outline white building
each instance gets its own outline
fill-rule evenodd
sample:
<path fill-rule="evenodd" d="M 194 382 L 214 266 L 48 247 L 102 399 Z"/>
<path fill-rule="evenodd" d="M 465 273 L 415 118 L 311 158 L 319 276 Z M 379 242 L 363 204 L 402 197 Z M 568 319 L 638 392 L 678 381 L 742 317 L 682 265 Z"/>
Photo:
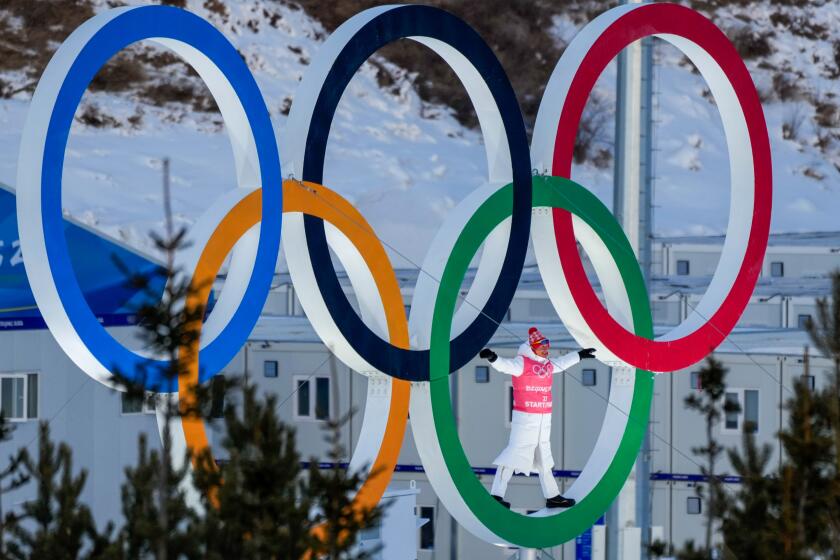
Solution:
<path fill-rule="evenodd" d="M 91 472 L 84 495 L 100 522 L 120 519 L 119 490 L 124 467 L 137 459 L 137 434 L 146 431 L 155 442 L 157 432 L 154 415 L 140 403 L 129 401 L 88 378 L 70 362 L 46 330 L 15 330 L 0 332 L 0 403 L 17 424 L 13 439 L 3 444 L 4 451 L 35 444 L 38 420 L 49 420 L 54 437 L 72 445 L 76 464 Z M 716 430 L 722 445 L 739 446 L 744 421 L 756 422 L 758 439 L 774 445 L 774 461 L 782 460 L 776 433 L 786 420 L 781 403 L 790 396 L 794 381 L 803 375 L 802 355 L 809 339 L 800 327 L 806 316 L 814 316 L 815 298 L 829 294 L 830 272 L 840 266 L 840 233 L 773 236 L 761 280 L 740 324 L 715 353 L 729 369 L 729 399 L 738 399 L 743 412 L 727 417 Z M 225 370 L 224 375 L 245 375 L 264 391 L 279 394 L 281 418 L 296 425 L 302 456 L 323 456 L 322 421 L 325 416 L 346 413 L 352 406 L 359 410 L 345 429 L 346 447 L 351 450 L 358 439 L 366 389 L 366 378 L 349 370 L 329 354 L 304 317 L 286 276 L 280 276 L 249 341 Z M 690 449 L 703 442 L 702 418 L 683 407 L 683 399 L 696 387 L 698 366 L 656 377 L 652 416 L 652 519 L 658 536 L 676 545 L 703 538 L 703 507 L 693 492 L 700 469 Z M 554 378 L 553 450 L 562 491 L 583 466 L 595 442 L 607 403 L 610 368 L 589 360 Z M 450 377 L 460 436 L 471 463 L 488 489 L 492 478 L 492 460 L 507 442 L 511 401 L 510 378 L 489 369 L 477 358 Z M 660 239 L 654 246 L 659 275 L 653 282 L 651 298 L 657 330 L 662 331 L 685 317 L 703 294 L 720 252 L 720 238 Z M 505 558 L 513 552 L 489 546 L 459 527 L 443 508 L 423 474 L 409 426 L 390 491 L 396 496 L 417 486 L 417 517 L 431 520 L 417 530 L 417 559 Z M 507 318 L 489 345 L 503 355 L 512 355 L 533 323 L 551 339 L 555 351 L 578 349 L 554 313 L 535 268 L 527 268 Z M 543 501 L 536 478 L 514 477 L 507 495 L 515 508 L 524 511 L 539 509 Z M 819 356 L 811 360 L 812 381 L 818 386 L 831 363 Z M 416 272 L 399 271 L 406 304 L 410 302 Z M 554 558 L 575 559 L 574 542 L 547 552 Z M 33 491 L 29 488 L 5 497 L 4 508 L 13 507 Z M 133 327 L 118 327 L 111 330 L 120 340 L 131 341 Z M 732 472 L 724 457 L 719 471 Z M 211 431 L 211 443 L 221 436 Z"/>

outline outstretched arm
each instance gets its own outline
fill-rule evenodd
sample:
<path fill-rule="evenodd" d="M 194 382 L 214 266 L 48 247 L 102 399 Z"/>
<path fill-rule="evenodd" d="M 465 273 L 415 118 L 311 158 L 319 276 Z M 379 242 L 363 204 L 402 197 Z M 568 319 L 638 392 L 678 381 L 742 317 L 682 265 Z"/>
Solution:
<path fill-rule="evenodd" d="M 565 370 L 577 364 L 583 359 L 594 358 L 594 349 L 588 348 L 590 349 L 583 349 L 579 351 L 566 354 L 556 359 L 552 359 L 551 362 L 558 371 Z"/>
<path fill-rule="evenodd" d="M 499 357 L 496 353 L 489 349 L 485 348 L 480 352 L 479 356 L 484 359 L 486 359 L 495 370 L 508 375 L 517 376 L 522 375 L 524 367 L 524 359 L 520 356 L 511 359 Z"/>

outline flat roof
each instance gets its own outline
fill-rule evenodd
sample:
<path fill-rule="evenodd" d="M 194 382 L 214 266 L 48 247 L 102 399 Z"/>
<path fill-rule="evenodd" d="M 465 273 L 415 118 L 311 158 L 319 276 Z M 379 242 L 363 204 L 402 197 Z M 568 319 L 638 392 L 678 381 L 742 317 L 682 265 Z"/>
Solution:
<path fill-rule="evenodd" d="M 840 248 L 840 231 L 812 231 L 810 232 L 797 232 L 775 233 L 771 234 L 767 243 L 771 246 L 819 246 Z M 655 237 L 652 242 L 676 245 L 686 244 L 699 245 L 723 245 L 724 235 L 700 235 L 694 236 Z"/>
<path fill-rule="evenodd" d="M 754 293 L 757 297 L 769 297 L 774 295 L 797 296 L 828 296 L 831 291 L 831 279 L 827 277 L 767 277 L 759 277 Z M 683 294 L 702 295 L 707 289 L 711 280 L 711 276 L 657 276 L 652 279 L 651 286 L 654 301 L 660 296 Z M 522 270 L 518 290 L 532 290 L 545 292 L 543 281 L 536 265 L 528 265 Z M 414 288 L 420 272 L 415 269 L 397 269 L 395 273 L 401 288 Z M 275 274 L 274 287 L 290 284 L 291 279 L 288 273 Z M 475 269 L 468 269 L 462 289 L 467 289 L 471 284 L 475 275 Z M 338 271 L 338 277 L 342 286 L 351 287 L 349 280 L 343 271 Z M 596 278 L 589 278 L 596 291 L 600 291 L 600 285 Z"/>
<path fill-rule="evenodd" d="M 806 332 L 798 329 L 763 328 L 736 328 L 715 351 L 715 353 L 732 354 L 750 354 L 802 356 L 804 347 L 810 345 L 812 355 L 818 355 Z M 262 315 L 249 338 L 250 342 L 323 344 L 306 318 L 301 316 L 278 316 Z M 503 348 L 516 348 L 527 339 L 527 332 L 532 323 L 516 322 L 503 322 L 488 344 Z M 538 322 L 537 325 L 546 337 L 552 340 L 552 344 L 558 348 L 575 348 L 579 346 L 560 321 L 553 322 Z M 656 336 L 661 336 L 673 327 L 662 326 L 654 328 Z"/>

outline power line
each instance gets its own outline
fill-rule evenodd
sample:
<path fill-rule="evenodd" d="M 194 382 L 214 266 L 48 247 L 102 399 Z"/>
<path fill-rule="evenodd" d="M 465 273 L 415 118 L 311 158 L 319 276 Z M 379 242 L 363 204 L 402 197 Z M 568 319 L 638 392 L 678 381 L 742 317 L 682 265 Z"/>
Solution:
<path fill-rule="evenodd" d="M 322 201 L 347 218 L 349 222 L 361 228 L 367 233 L 372 235 L 383 245 L 410 264 L 420 273 L 424 274 L 440 285 L 440 279 L 426 270 L 402 252 L 360 223 L 352 216 L 348 214 L 325 198 L 321 197 Z M 497 327 L 502 329 L 515 339 L 525 342 L 524 338 L 508 329 L 503 323 L 490 317 L 481 309 L 468 300 L 466 296 L 459 292 L 457 297 L 465 304 L 473 308 L 481 315 L 491 320 Z M 721 335 L 746 356 L 762 371 L 771 379 L 779 383 L 777 379 L 727 335 L 721 332 L 716 325 L 711 324 Z M 702 469 L 701 465 L 687 454 L 651 430 L 652 435 L 671 449 L 697 467 Z M 575 376 L 570 376 L 580 385 L 627 417 L 627 421 L 634 421 L 627 413 L 592 388 L 584 385 Z M 79 386 L 76 390 L 46 423 L 51 424 L 66 408 L 69 403 L 77 396 L 86 385 L 90 378 L 88 377 Z M 574 201 L 565 196 L 562 190 L 554 186 L 558 193 L 563 196 L 578 215 L 584 218 L 588 217 L 585 211 L 577 206 Z M 306 377 L 308 382 L 329 360 L 329 352 L 326 358 Z M 300 384 L 277 405 L 278 409 L 287 402 L 298 392 L 302 385 Z M 693 311 L 708 322 L 707 318 L 691 305 Z M 646 429 L 649 422 L 637 424 Z M 294 183 L 306 188 L 298 179 Z M 37 437 L 35 437 L 25 446 L 28 447 Z M 621 243 L 614 243 L 618 247 L 623 247 Z M 783 388 L 792 394 L 791 390 L 783 386 Z M 612 241 L 619 241 L 612 237 Z"/>

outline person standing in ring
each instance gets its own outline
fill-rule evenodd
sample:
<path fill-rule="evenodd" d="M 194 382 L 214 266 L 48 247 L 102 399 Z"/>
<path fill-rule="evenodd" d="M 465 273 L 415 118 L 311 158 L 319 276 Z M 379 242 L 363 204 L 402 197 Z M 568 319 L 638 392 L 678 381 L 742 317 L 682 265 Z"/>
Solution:
<path fill-rule="evenodd" d="M 495 370 L 513 376 L 513 388 L 514 400 L 509 443 L 494 461 L 497 469 L 490 494 L 503 506 L 510 508 L 510 503 L 504 500 L 507 486 L 512 476 L 518 472 L 527 475 L 537 471 L 547 508 L 567 508 L 575 504 L 575 500 L 563 497 L 560 493 L 552 470 L 554 463 L 551 451 L 550 437 L 552 405 L 552 382 L 554 373 L 563 371 L 577 364 L 580 360 L 594 357 L 595 349 L 589 348 L 567 354 L 555 360 L 549 357 L 550 342 L 535 326 L 529 329 L 529 342 L 521 344 L 517 356 L 511 359 L 501 358 L 489 348 L 482 349 L 478 356 L 488 361 Z"/>

